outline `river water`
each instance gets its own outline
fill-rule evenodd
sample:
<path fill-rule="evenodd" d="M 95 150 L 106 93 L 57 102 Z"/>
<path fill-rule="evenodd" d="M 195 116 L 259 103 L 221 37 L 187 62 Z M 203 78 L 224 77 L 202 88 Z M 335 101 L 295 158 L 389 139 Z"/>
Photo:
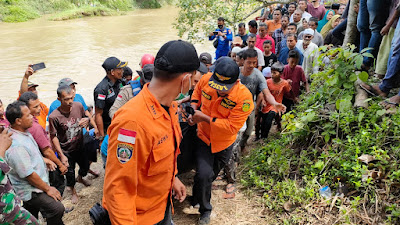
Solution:
<path fill-rule="evenodd" d="M 172 26 L 179 9 L 172 7 L 164 7 L 160 9 L 138 9 L 122 16 L 106 17 L 93 17 L 64 21 L 50 21 L 44 18 L 22 23 L 0 23 L 0 33 L 1 37 L 0 46 L 0 77 L 1 83 L 0 98 L 6 106 L 17 98 L 21 80 L 26 69 L 27 65 L 41 62 L 45 62 L 47 68 L 39 71 L 29 79 L 39 85 L 38 90 L 40 100 L 49 106 L 52 101 L 56 99 L 56 92 L 58 81 L 65 77 L 69 77 L 78 83 L 77 90 L 85 99 L 88 104 L 93 104 L 93 90 L 106 74 L 101 66 L 106 57 L 115 56 L 124 61 L 128 61 L 128 66 L 134 71 L 140 69 L 139 62 L 143 54 L 149 53 L 155 56 L 158 50 L 165 42 L 178 39 L 177 32 Z M 215 56 L 214 49 L 211 42 L 206 41 L 202 44 L 195 44 L 198 54 L 206 51 Z"/>

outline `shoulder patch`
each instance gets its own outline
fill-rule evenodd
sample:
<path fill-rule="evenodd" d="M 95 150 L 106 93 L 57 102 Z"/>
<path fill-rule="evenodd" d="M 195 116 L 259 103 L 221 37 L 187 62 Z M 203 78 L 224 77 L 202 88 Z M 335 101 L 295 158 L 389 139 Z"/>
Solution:
<path fill-rule="evenodd" d="M 251 101 L 249 100 L 245 100 L 242 107 L 242 111 L 244 112 L 248 112 L 250 109 Z"/>
<path fill-rule="evenodd" d="M 228 109 L 233 109 L 237 104 L 237 103 L 227 98 L 224 98 L 221 102 L 221 106 L 222 106 Z"/>
<path fill-rule="evenodd" d="M 132 158 L 133 152 L 134 150 L 132 145 L 124 144 L 121 143 L 117 145 L 117 149 L 116 154 L 117 152 L 117 158 L 120 163 L 124 164 L 128 162 Z"/>
<path fill-rule="evenodd" d="M 118 135 L 118 136 L 117 140 L 121 142 L 127 142 L 125 143 L 135 144 L 136 136 L 137 133 L 134 131 L 121 128 L 120 129 Z"/>
<path fill-rule="evenodd" d="M 99 99 L 97 100 L 105 100 L 106 96 L 101 94 L 98 94 L 97 98 Z"/>

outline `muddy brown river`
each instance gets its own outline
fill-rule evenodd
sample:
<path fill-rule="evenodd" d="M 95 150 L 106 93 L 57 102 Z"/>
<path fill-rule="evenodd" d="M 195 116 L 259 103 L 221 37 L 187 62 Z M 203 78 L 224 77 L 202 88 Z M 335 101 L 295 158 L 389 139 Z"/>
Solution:
<path fill-rule="evenodd" d="M 49 21 L 46 17 L 23 23 L 0 23 L 0 33 L 1 37 L 0 46 L 0 77 L 1 83 L 0 98 L 6 106 L 17 98 L 21 80 L 27 65 L 41 62 L 45 62 L 47 68 L 39 71 L 32 76 L 30 80 L 40 85 L 38 89 L 40 99 L 48 106 L 56 97 L 57 82 L 64 77 L 69 77 L 78 83 L 76 91 L 84 97 L 87 104 L 93 104 L 93 91 L 98 82 L 106 75 L 101 65 L 108 56 L 115 56 L 120 59 L 128 62 L 128 66 L 134 71 L 139 69 L 139 62 L 142 55 L 148 53 L 155 55 L 160 47 L 167 41 L 178 39 L 177 32 L 172 25 L 178 13 L 178 9 L 173 7 L 163 7 L 165 8 L 146 10 L 138 9 L 122 16 L 106 17 L 94 17 L 77 19 L 65 21 Z M 206 40 L 203 44 L 195 44 L 198 54 L 205 51 L 215 55 L 212 43 Z"/>

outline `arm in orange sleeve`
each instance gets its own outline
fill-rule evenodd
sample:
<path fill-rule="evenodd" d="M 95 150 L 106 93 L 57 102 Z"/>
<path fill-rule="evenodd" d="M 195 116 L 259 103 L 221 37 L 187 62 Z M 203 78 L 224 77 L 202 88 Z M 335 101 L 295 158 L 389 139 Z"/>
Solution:
<path fill-rule="evenodd" d="M 191 100 L 191 104 L 192 106 L 195 110 L 198 109 L 201 104 L 201 97 L 202 95 L 201 90 L 204 84 L 204 75 L 203 77 L 195 87 L 195 88 L 192 95 Z"/>
<path fill-rule="evenodd" d="M 141 167 L 143 167 L 148 158 L 151 146 L 148 146 L 153 143 L 143 129 L 137 125 L 135 121 L 128 121 L 124 120 L 120 120 L 110 126 L 109 131 L 108 129 L 110 139 L 109 140 L 108 153 L 105 178 L 104 182 L 103 201 L 104 201 L 112 223 L 114 225 L 127 225 L 125 224 L 137 225 L 136 202 L 138 179 Z M 120 141 L 119 134 L 121 128 L 130 131 L 136 132 L 136 136 L 134 140 L 134 144 L 132 144 L 132 137 L 128 137 L 127 142 Z M 117 158 L 117 154 L 122 152 L 122 148 L 126 148 L 128 151 L 132 150 L 131 158 L 127 162 L 123 163 Z"/>
<path fill-rule="evenodd" d="M 211 135 L 209 136 L 213 136 L 213 134 L 226 133 L 233 135 L 236 135 L 238 131 L 242 128 L 248 117 L 250 115 L 254 108 L 254 103 L 253 103 L 251 94 L 249 92 L 244 99 L 235 106 L 232 110 L 228 118 L 211 118 L 211 124 L 210 122 L 211 130 Z"/>
<path fill-rule="evenodd" d="M 284 93 L 282 94 L 289 93 L 290 92 L 292 88 L 290 84 L 287 82 L 284 87 Z"/>

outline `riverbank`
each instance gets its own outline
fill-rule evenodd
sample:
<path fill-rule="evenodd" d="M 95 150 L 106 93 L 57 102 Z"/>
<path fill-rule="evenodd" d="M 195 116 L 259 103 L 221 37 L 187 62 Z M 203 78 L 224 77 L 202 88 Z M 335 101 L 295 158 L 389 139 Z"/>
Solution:
<path fill-rule="evenodd" d="M 172 4 L 172 0 L 116 0 L 112 1 L 100 0 L 95 1 L 81 0 L 54 0 L 50 1 L 38 0 L 9 0 L 7 1 L 0 1 L 0 21 L 13 23 L 18 22 L 23 22 L 41 17 L 46 14 L 54 14 L 48 19 L 58 21 L 93 16 L 112 16 L 125 14 L 126 12 L 131 11 L 137 8 L 159 8 L 163 5 Z"/>

